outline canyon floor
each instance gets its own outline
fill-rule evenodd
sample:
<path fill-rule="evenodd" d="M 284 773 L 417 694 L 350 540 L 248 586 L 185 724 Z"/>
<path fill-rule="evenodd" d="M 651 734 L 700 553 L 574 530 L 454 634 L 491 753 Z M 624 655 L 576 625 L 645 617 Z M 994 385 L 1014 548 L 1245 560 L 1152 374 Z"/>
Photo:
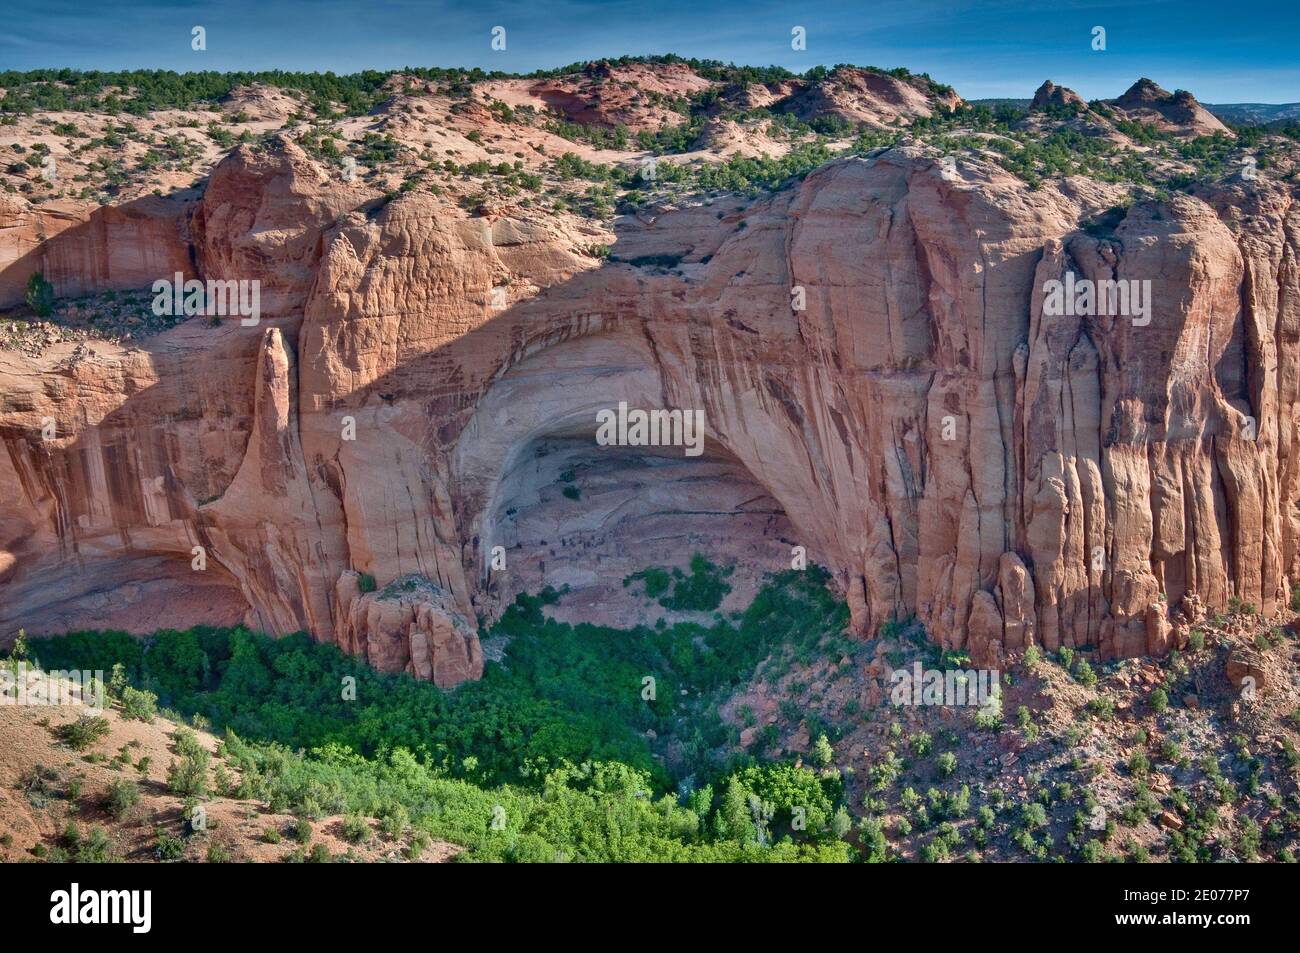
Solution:
<path fill-rule="evenodd" d="M 1098 661 L 1091 652 L 1047 657 L 1035 651 L 998 675 L 998 696 L 944 701 L 900 688 L 899 672 L 958 670 L 970 660 L 939 655 L 914 624 L 897 626 L 868 642 L 846 639 L 829 624 L 825 641 L 780 644 L 751 671 L 713 693 L 708 704 L 682 707 L 635 738 L 688 794 L 698 781 L 689 748 L 703 728 L 724 763 L 784 764 L 813 789 L 836 792 L 824 805 L 804 793 L 769 791 L 768 816 L 744 817 L 767 837 L 825 838 L 837 822 L 817 812 L 838 804 L 850 817 L 837 832 L 863 861 L 1295 861 L 1300 824 L 1300 641 L 1293 626 L 1266 626 L 1252 612 L 1239 611 L 1200 619 L 1189 649 L 1160 660 Z M 485 814 L 476 833 L 452 833 L 455 794 L 445 793 L 432 821 L 423 794 L 396 814 L 384 798 L 360 809 L 354 794 L 305 793 L 257 793 L 253 764 L 214 735 L 206 719 L 169 712 L 140 720 L 135 698 L 118 699 L 101 714 L 68 707 L 0 706 L 0 856 L 7 860 L 376 861 L 514 859 L 528 833 L 551 829 L 536 807 L 497 834 Z M 188 763 L 186 734 L 206 750 L 202 796 L 185 795 L 176 765 Z M 552 831 L 541 859 L 618 859 L 598 856 Z M 498 636 L 498 665 L 521 665 L 509 646 L 543 636 L 538 628 L 522 627 Z M 706 842 L 726 823 L 692 815 L 683 836 Z M 598 687 L 575 703 L 611 725 Z M 102 733 L 69 734 L 69 728 L 103 717 Z M 487 786 L 494 811 L 514 802 Z M 529 677 L 547 693 L 560 690 L 533 670 Z M 575 665 L 597 684 L 590 662 L 571 657 Z M 793 819 L 801 808 L 814 816 L 806 830 Z M 625 641 L 652 637 L 644 631 L 612 633 Z M 200 804 L 205 816 L 199 828 L 185 821 Z M 58 652 L 54 643 L 42 642 L 33 653 Z M 600 801 L 606 812 L 616 800 L 611 789 Z M 622 675 L 628 696 L 640 684 Z M 334 815 L 327 798 L 341 797 Z"/>

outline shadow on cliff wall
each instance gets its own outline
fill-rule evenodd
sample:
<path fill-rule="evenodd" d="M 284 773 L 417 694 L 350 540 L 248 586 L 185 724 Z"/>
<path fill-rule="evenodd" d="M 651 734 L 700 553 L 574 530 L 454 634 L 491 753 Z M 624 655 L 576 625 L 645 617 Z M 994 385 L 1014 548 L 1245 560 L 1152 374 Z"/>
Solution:
<path fill-rule="evenodd" d="M 0 268 L 0 308 L 24 303 L 27 283 L 32 274 L 40 272 L 52 283 L 58 297 L 77 297 L 109 290 L 146 289 L 161 277 L 171 278 L 178 270 L 188 278 L 196 275 L 193 248 L 189 241 L 189 219 L 197 201 L 184 191 L 164 196 L 143 196 L 120 205 L 96 206 L 83 217 L 71 203 L 68 209 L 32 211 L 33 247 Z"/>
<path fill-rule="evenodd" d="M 302 413 L 303 318 L 294 316 L 243 329 L 232 319 L 210 330 L 202 318 L 131 345 L 155 362 L 160 380 L 130 393 L 93 428 L 81 431 L 71 444 L 47 454 L 37 434 L 13 432 L 4 436 L 25 441 L 37 466 L 63 556 L 52 567 L 48 550 L 5 585 L 9 605 L 36 610 L 29 588 L 47 585 L 51 568 L 65 576 L 74 564 L 85 578 L 62 590 L 100 601 L 102 612 L 107 590 L 127 581 L 122 570 L 146 556 L 173 561 L 176 572 L 154 568 L 158 581 L 175 575 L 180 598 L 192 543 L 206 546 L 220 562 L 202 506 L 222 497 L 243 462 L 256 421 L 257 355 L 268 328 L 279 328 L 294 359 L 292 371 L 297 413 Z M 484 519 L 509 507 L 495 492 L 518 454 L 546 437 L 572 432 L 580 417 L 594 437 L 596 408 L 615 409 L 621 400 L 641 409 L 674 407 L 648 339 L 642 272 L 626 264 L 608 263 L 550 287 L 537 297 L 496 312 L 460 338 L 411 357 L 370 383 L 335 397 L 329 412 L 304 414 L 318 424 L 329 415 L 414 407 L 426 423 L 419 469 L 438 470 L 440 460 L 452 468 L 447 491 L 454 502 L 456 538 L 444 541 L 462 551 L 463 570 L 478 581 L 489 547 L 481 545 Z M 185 371 L 217 358 L 203 338 L 217 339 L 222 363 L 240 365 L 239 381 L 228 382 L 222 396 L 238 404 L 228 418 L 238 428 L 244 454 L 215 486 L 209 473 L 199 486 L 172 427 L 203 408 L 202 390 L 214 381 Z M 106 214 L 63 232 L 4 271 L 9 278 L 40 263 L 98 254 L 110 229 Z M 552 362 L 558 354 L 567 373 L 545 379 L 542 387 L 485 413 L 482 408 L 492 392 L 520 388 L 539 359 Z M 97 272 L 88 291 L 145 286 L 173 271 L 113 269 Z M 551 302 L 597 300 L 616 284 L 634 288 L 610 313 L 565 307 L 556 321 Z M 447 367 L 484 366 L 490 365 L 477 384 L 447 379 Z M 744 466 L 719 434 L 710 431 L 708 462 L 724 457 Z M 213 600 L 216 617 L 188 621 L 229 623 L 229 598 Z M 107 498 L 88 503 L 85 497 L 99 471 Z M 95 622 L 63 611 L 44 615 L 69 619 L 71 627 L 95 627 Z M 145 628 L 175 624 L 162 603 Z M 687 284 L 658 276 L 669 297 L 684 295 Z M 369 569 L 362 557 L 354 554 L 333 570 Z M 237 576 L 220 569 L 221 585 L 237 593 Z M 104 622 L 128 629 L 119 612 L 103 612 Z M 184 245 L 185 273 L 193 275 L 193 248 Z M 326 478 L 314 484 L 338 495 L 339 485 Z M 319 468 L 319 459 L 303 459 L 304 473 Z M 475 445 L 458 455 L 468 429 Z M 791 408 L 775 401 L 778 416 L 787 419 Z M 776 495 L 748 470 L 750 478 L 770 496 Z M 4 619 L 5 624 L 23 625 L 23 618 Z M 61 294 L 74 285 L 55 283 Z M 534 320 L 545 311 L 544 327 Z"/>

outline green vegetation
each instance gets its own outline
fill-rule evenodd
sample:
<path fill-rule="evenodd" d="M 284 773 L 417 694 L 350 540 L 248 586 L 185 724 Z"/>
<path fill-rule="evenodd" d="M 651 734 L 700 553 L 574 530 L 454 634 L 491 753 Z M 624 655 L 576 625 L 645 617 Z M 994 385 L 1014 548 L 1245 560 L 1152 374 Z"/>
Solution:
<path fill-rule="evenodd" d="M 472 84 L 518 74 L 478 69 L 405 67 L 399 70 L 368 70 L 351 74 L 286 72 L 281 70 L 220 72 L 208 71 L 177 73 L 169 70 L 85 71 L 66 68 L 0 72 L 0 86 L 7 94 L 0 101 L 0 114 L 30 114 L 41 111 L 100 111 L 141 115 L 160 109 L 183 109 L 203 104 L 216 105 L 240 85 L 262 84 L 302 94 L 317 113 L 324 114 L 353 116 L 366 114 L 390 95 L 384 87 L 397 72 L 412 79 L 444 83 L 447 94 L 467 98 Z M 612 65 L 684 63 L 707 79 L 728 83 L 775 82 L 798 76 L 780 67 L 758 68 L 667 55 L 628 57 L 607 61 Z M 526 75 L 532 79 L 587 73 L 591 64 L 576 63 L 559 69 L 541 70 Z M 824 79 L 844 67 L 829 70 L 819 65 L 803 75 L 809 79 Z M 949 90 L 919 73 L 937 93 Z M 887 71 L 903 79 L 912 75 L 905 68 Z M 513 114 L 503 110 L 497 107 L 506 122 Z M 607 133 L 617 142 L 618 130 Z M 877 72 L 887 72 L 873 67 L 862 67 Z"/>
<path fill-rule="evenodd" d="M 100 827 L 92 827 L 88 834 L 83 834 L 75 823 L 70 822 L 65 828 L 59 840 L 58 846 L 51 850 L 46 857 L 49 862 L 94 863 L 111 863 L 121 859 L 104 829 Z"/>
<path fill-rule="evenodd" d="M 141 797 L 138 784 L 132 779 L 121 778 L 111 781 L 102 801 L 103 809 L 119 820 L 125 817 L 140 801 Z"/>
<path fill-rule="evenodd" d="M 716 706 L 770 655 L 811 650 L 842 633 L 848 612 L 825 587 L 826 573 L 813 570 L 777 575 L 737 620 L 624 630 L 546 620 L 541 609 L 559 594 L 520 595 L 491 632 L 510 638 L 502 664 L 488 663 L 483 679 L 447 692 L 405 676 L 380 675 L 357 660 L 299 634 L 276 640 L 240 629 L 165 631 L 143 641 L 121 633 L 81 633 L 29 643 L 29 651 L 47 667 L 111 668 L 120 662 L 126 680 L 181 715 L 200 718 L 225 731 L 221 758 L 239 773 L 235 795 L 307 817 L 347 814 L 347 831 L 361 835 L 358 819 L 379 818 L 381 830 L 464 844 L 472 860 L 850 860 L 840 774 L 759 761 L 735 751 Z M 184 728 L 174 735 L 176 757 L 167 775 L 170 790 L 200 799 L 211 789 L 208 754 Z M 722 573 L 701 557 L 673 583 L 686 602 L 716 605 Z M 343 701 L 343 678 L 356 679 L 356 701 Z M 160 840 L 160 856 L 175 847 Z"/>
<path fill-rule="evenodd" d="M 644 591 L 647 598 L 655 599 L 667 592 L 672 581 L 672 577 L 667 570 L 659 567 L 651 567 L 645 570 L 630 575 L 624 578 L 622 586 L 627 587 L 634 581 L 641 580 L 645 583 Z"/>
<path fill-rule="evenodd" d="M 178 860 L 183 855 L 185 847 L 185 841 L 179 837 L 168 833 L 161 828 L 155 828 L 155 855 L 157 859 L 164 862 Z"/>
<path fill-rule="evenodd" d="M 679 611 L 712 611 L 718 608 L 723 598 L 730 592 L 731 587 L 723 580 L 732 573 L 732 567 L 721 570 L 698 553 L 691 558 L 689 577 L 678 568 L 672 571 L 674 585 L 672 594 L 660 600 L 660 604 L 669 609 Z"/>
<path fill-rule="evenodd" d="M 41 272 L 36 272 L 30 276 L 26 288 L 26 303 L 38 317 L 49 317 L 52 313 L 55 301 L 54 289 L 51 283 L 46 280 Z"/>
<path fill-rule="evenodd" d="M 101 716 L 82 715 L 74 721 L 55 729 L 55 735 L 62 742 L 77 751 L 85 750 L 110 732 L 109 720 Z"/>
<path fill-rule="evenodd" d="M 754 195 L 781 188 L 801 179 L 814 169 L 835 157 L 835 153 L 823 142 L 800 143 L 782 158 L 761 157 L 757 158 L 733 157 L 724 163 L 711 163 L 698 167 L 693 178 L 697 190 L 722 190 Z"/>
<path fill-rule="evenodd" d="M 174 736 L 175 750 L 179 758 L 169 766 L 167 780 L 168 788 L 172 793 L 186 797 L 202 798 L 208 795 L 207 771 L 211 755 L 199 743 L 195 734 L 182 728 Z"/>
<path fill-rule="evenodd" d="M 712 611 L 718 608 L 722 600 L 732 589 L 725 580 L 733 572 L 733 567 L 721 569 L 697 553 L 691 559 L 689 576 L 677 567 L 669 571 L 659 567 L 652 567 L 624 578 L 623 585 L 627 587 L 636 581 L 643 581 L 646 598 L 657 599 L 662 607 L 675 611 Z M 668 593 L 670 584 L 673 590 Z"/>
<path fill-rule="evenodd" d="M 396 160 L 400 154 L 403 147 L 389 134 L 379 135 L 372 133 L 365 133 L 359 145 L 360 149 L 358 158 L 361 163 L 371 167 L 382 165 Z"/>
<path fill-rule="evenodd" d="M 359 813 L 354 813 L 349 815 L 343 820 L 342 831 L 343 838 L 352 843 L 362 843 L 368 841 L 372 835 L 366 818 Z"/>
<path fill-rule="evenodd" d="M 681 118 L 633 135 L 627 128 L 578 124 L 488 98 L 487 107 L 499 121 L 541 128 L 604 149 L 669 155 L 701 148 L 700 136 L 711 119 L 734 120 L 789 144 L 782 158 L 734 156 L 722 162 L 656 164 L 653 176 L 628 165 L 601 165 L 568 153 L 553 161 L 551 170 L 563 181 L 584 180 L 593 183 L 583 191 L 546 191 L 549 205 L 600 219 L 685 194 L 728 192 L 752 197 L 789 186 L 837 155 L 869 155 L 909 137 L 948 155 L 966 154 L 999 164 L 1035 188 L 1048 179 L 1077 175 L 1143 187 L 1135 198 L 1163 198 L 1208 179 L 1236 173 L 1244 156 L 1253 155 L 1260 169 L 1269 169 L 1287 137 L 1300 140 L 1300 123 L 1269 130 L 1237 125 L 1235 139 L 1223 134 L 1186 140 L 1147 124 L 1120 119 L 1103 103 L 1046 107 L 1026 125 L 1027 109 L 1009 104 L 965 104 L 886 129 L 869 129 L 832 114 L 806 120 L 780 108 L 739 108 L 732 94 L 746 84 L 797 81 L 835 83 L 847 69 L 856 69 L 894 76 L 932 97 L 947 94 L 952 88 L 904 69 L 818 65 L 801 75 L 778 67 L 750 67 L 671 55 L 627 57 L 536 72 L 528 76 L 599 80 L 618 66 L 682 64 L 716 84 L 686 97 L 641 89 L 640 98 Z M 393 77 L 401 72 L 413 84 L 432 83 L 436 94 L 453 97 L 452 113 L 469 109 L 476 83 L 512 75 L 475 69 L 408 67 L 344 75 L 277 71 L 176 73 L 167 71 L 87 72 L 65 69 L 0 72 L 0 122 L 40 111 L 67 110 L 144 115 L 157 109 L 214 109 L 239 85 L 264 84 L 301 96 L 304 105 L 292 121 L 308 123 L 297 140 L 316 159 L 340 165 L 348 148 L 371 171 L 411 154 L 389 134 L 369 132 L 349 147 L 334 120 L 367 114 L 393 95 Z M 462 166 L 446 158 L 406 177 L 400 191 L 414 190 L 428 173 L 486 177 L 483 191 L 459 196 L 465 207 L 477 211 L 489 197 L 543 192 L 546 180 L 517 162 L 478 160 Z M 125 169 L 118 158 L 101 158 L 92 166 L 109 192 L 128 181 L 132 173 L 190 162 L 196 154 L 184 136 L 172 136 L 151 145 L 136 169 Z M 249 120 L 241 113 L 208 122 L 206 133 L 224 149 L 259 137 L 224 127 Z M 125 137 L 143 141 L 129 123 L 110 127 L 90 145 L 120 146 Z M 1129 138 L 1137 149 L 1102 134 L 1113 127 Z M 1108 235 L 1115 222 L 1101 220 L 1084 226 Z M 51 124 L 63 135 L 77 136 L 74 123 Z M 40 166 L 35 153 L 15 165 Z M 482 145 L 482 136 L 475 130 L 467 138 Z M 425 181 L 427 189 L 438 193 L 443 186 Z"/>
<path fill-rule="evenodd" d="M 123 716 L 129 719 L 137 720 L 148 723 L 153 721 L 155 714 L 157 697 L 153 693 L 139 690 L 128 685 L 123 688 L 120 699 Z"/>
<path fill-rule="evenodd" d="M 341 115 L 365 115 L 386 97 L 382 87 L 395 71 L 367 71 L 341 76 L 331 73 L 294 73 L 281 71 L 193 72 L 181 73 L 159 70 L 143 70 L 110 72 L 63 69 L 46 69 L 23 72 L 0 71 L 0 87 L 7 91 L 0 103 L 1 112 L 30 114 L 40 111 L 100 111 L 141 115 L 160 109 L 183 109 L 203 104 L 216 105 L 239 85 L 262 84 L 302 93 L 317 112 L 333 114 L 333 105 L 339 106 Z M 479 70 L 411 68 L 401 72 L 424 79 L 470 83 L 503 75 Z"/>

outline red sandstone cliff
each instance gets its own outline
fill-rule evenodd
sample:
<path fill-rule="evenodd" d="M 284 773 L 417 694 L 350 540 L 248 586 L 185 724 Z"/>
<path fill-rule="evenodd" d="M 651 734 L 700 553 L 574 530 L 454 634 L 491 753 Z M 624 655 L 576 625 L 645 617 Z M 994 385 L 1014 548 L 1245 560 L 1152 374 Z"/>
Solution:
<path fill-rule="evenodd" d="M 993 166 L 963 162 L 955 177 L 914 148 L 833 162 L 773 197 L 628 219 L 604 263 L 583 251 L 593 238 L 567 219 L 523 208 L 477 217 L 427 193 L 399 197 L 374 212 L 291 144 L 265 156 L 242 147 L 220 164 L 198 206 L 134 224 L 46 243 L 45 260 L 103 283 L 187 260 L 204 277 L 259 278 L 265 287 L 262 325 L 188 323 L 138 349 L 96 344 L 74 361 L 62 345 L 33 360 L 0 351 L 0 633 L 94 626 L 140 629 L 242 620 L 277 634 L 303 628 L 369 657 L 375 665 L 453 684 L 482 671 L 474 615 L 490 615 L 526 576 L 490 573 L 491 547 L 503 544 L 532 584 L 568 565 L 528 551 L 512 510 L 548 499 L 533 448 L 591 440 L 596 410 L 618 404 L 703 409 L 712 471 L 771 499 L 788 524 L 754 531 L 749 557 L 773 570 L 787 567 L 791 541 L 834 570 L 860 630 L 916 613 L 934 639 L 986 662 L 1027 645 L 1099 645 L 1106 656 L 1164 652 L 1182 636 L 1194 607 L 1237 598 L 1272 613 L 1299 574 L 1300 223 L 1291 189 L 1262 183 L 1132 207 L 1109 238 L 1090 237 L 1079 225 L 1115 202 L 1111 188 L 1075 178 L 1035 190 Z M 1150 281 L 1151 319 L 1045 315 L 1045 284 L 1065 277 Z M 619 511 L 651 482 L 609 485 L 609 512 L 586 528 L 587 566 L 618 567 Z M 673 268 L 620 263 L 649 255 L 680 260 Z M 191 570 L 193 546 L 209 555 L 207 571 Z M 805 290 L 806 310 L 791 310 L 793 287 Z M 40 437 L 45 417 L 58 421 L 55 440 Z"/>

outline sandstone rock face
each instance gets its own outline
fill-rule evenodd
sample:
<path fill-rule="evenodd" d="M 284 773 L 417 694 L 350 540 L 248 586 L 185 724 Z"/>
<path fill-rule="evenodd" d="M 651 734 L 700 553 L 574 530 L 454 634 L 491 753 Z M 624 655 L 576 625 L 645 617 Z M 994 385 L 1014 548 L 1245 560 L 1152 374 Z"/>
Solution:
<path fill-rule="evenodd" d="M 1161 129 L 1189 135 L 1210 135 L 1220 134 L 1236 137 L 1220 120 L 1199 104 L 1192 93 L 1182 90 L 1171 94 L 1150 79 L 1141 78 L 1118 99 L 1107 101 L 1109 105 L 1122 112 L 1126 118 L 1154 125 Z"/>
<path fill-rule="evenodd" d="M 1027 646 L 1097 646 L 1106 657 L 1165 652 L 1178 638 L 1170 623 L 1238 598 L 1272 614 L 1300 575 L 1300 217 L 1291 190 L 1265 182 L 1133 207 L 1111 235 L 1087 235 L 1079 226 L 1116 202 L 1109 188 L 1077 179 L 1032 190 L 999 168 L 961 163 L 956 177 L 912 147 L 826 164 L 796 186 L 757 201 L 730 200 L 626 220 L 605 263 L 585 253 L 593 238 L 570 220 L 519 208 L 477 217 L 420 192 L 370 210 L 291 147 L 260 156 L 242 149 L 221 165 L 191 221 L 194 258 L 205 277 L 264 280 L 262 325 L 186 323 L 137 351 L 98 345 L 78 363 L 57 348 L 36 361 L 0 354 L 0 634 L 98 626 L 109 608 L 120 627 L 143 632 L 173 623 L 162 600 L 139 612 L 119 590 L 133 560 L 151 560 L 150 591 L 203 621 L 242 620 L 274 634 L 304 629 L 388 669 L 450 684 L 481 673 L 482 655 L 470 619 L 493 616 L 518 590 L 552 582 L 595 593 L 660 544 L 723 554 L 764 571 L 790 569 L 793 546 L 833 571 L 859 632 L 917 614 L 933 640 L 990 664 Z M 618 406 L 700 410 L 707 425 L 702 455 L 609 454 L 594 441 L 597 413 Z M 1057 313 L 1053 281 L 1138 281 L 1145 314 Z M 57 437 L 42 439 L 45 417 L 58 421 Z M 192 569 L 194 547 L 206 553 L 207 569 Z"/>
<path fill-rule="evenodd" d="M 830 117 L 881 128 L 935 114 L 936 108 L 954 109 L 964 101 L 952 90 L 919 75 L 898 75 L 865 68 L 839 67 L 818 79 L 791 78 L 772 82 L 728 85 L 702 77 L 685 64 L 652 65 L 590 62 L 582 71 L 538 80 L 504 79 L 492 81 L 482 88 L 485 95 L 516 107 L 525 106 L 554 114 L 570 122 L 607 128 L 625 127 L 633 133 L 680 125 L 685 120 L 670 106 L 672 99 L 687 99 L 711 88 L 743 109 L 768 108 L 775 112 L 789 111 L 806 120 Z"/>
<path fill-rule="evenodd" d="M 1260 653 L 1238 646 L 1231 651 L 1225 663 L 1225 674 L 1230 686 L 1247 700 L 1266 693 L 1269 687 L 1265 659 Z"/>
<path fill-rule="evenodd" d="M 404 671 L 445 688 L 482 676 L 483 657 L 477 634 L 471 624 L 458 612 L 445 593 L 418 575 L 403 577 L 381 591 L 362 593 L 360 574 L 345 571 L 335 585 L 335 617 L 339 620 L 338 644 L 350 653 L 364 656 L 380 672 Z"/>
<path fill-rule="evenodd" d="M 1049 107 L 1086 106 L 1085 102 L 1081 96 L 1073 90 L 1066 87 L 1058 86 L 1048 79 L 1036 91 L 1030 106 L 1030 110 L 1041 110 Z"/>
<path fill-rule="evenodd" d="M 615 66 L 603 61 L 590 63 L 582 76 L 568 76 L 536 81 L 508 80 L 499 83 L 491 92 L 523 92 L 531 100 L 560 115 L 568 121 L 611 128 L 621 125 L 634 132 L 680 123 L 682 117 L 665 106 L 647 102 L 646 93 L 661 97 L 687 96 L 710 87 L 711 83 L 696 74 L 685 64 L 677 64 L 652 68 L 638 64 Z"/>
<path fill-rule="evenodd" d="M 205 276 L 228 275 L 261 282 L 260 304 L 263 317 L 300 313 L 319 264 L 321 234 L 343 211 L 357 207 L 360 191 L 335 178 L 326 189 L 327 173 L 308 158 L 295 143 L 280 140 L 274 156 L 239 148 L 218 166 L 193 217 L 194 248 L 198 266 Z"/>
<path fill-rule="evenodd" d="M 29 276 L 41 271 L 59 296 L 75 296 L 93 291 L 147 288 L 156 280 L 182 273 L 188 278 L 195 274 L 189 253 L 188 219 L 192 202 L 149 196 L 117 207 L 67 201 L 48 203 L 37 208 L 18 196 L 0 192 L 0 307 L 22 302 Z"/>
<path fill-rule="evenodd" d="M 877 71 L 849 67 L 840 69 L 821 81 L 796 84 L 796 92 L 780 107 L 790 109 L 802 118 L 809 119 L 821 116 L 832 116 L 851 122 L 883 127 L 900 120 L 905 123 L 913 117 L 927 117 L 934 114 L 936 105 L 952 110 L 963 102 L 951 89 L 939 92 L 929 80 L 918 76 L 901 78 Z"/>

